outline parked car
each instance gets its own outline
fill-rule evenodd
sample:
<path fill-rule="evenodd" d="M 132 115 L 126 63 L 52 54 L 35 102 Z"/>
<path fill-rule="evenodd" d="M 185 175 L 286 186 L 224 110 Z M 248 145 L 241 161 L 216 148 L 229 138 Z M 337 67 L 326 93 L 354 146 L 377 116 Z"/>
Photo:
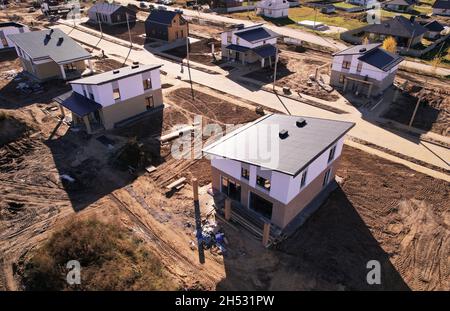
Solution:
<path fill-rule="evenodd" d="M 183 14 L 183 10 L 179 9 L 176 9 L 173 11 L 181 14 Z"/>
<path fill-rule="evenodd" d="M 139 6 L 141 7 L 139 8 L 148 8 L 147 4 L 143 1 L 141 1 Z"/>
<path fill-rule="evenodd" d="M 157 9 L 160 10 L 166 10 L 168 9 L 164 6 L 158 6 Z"/>

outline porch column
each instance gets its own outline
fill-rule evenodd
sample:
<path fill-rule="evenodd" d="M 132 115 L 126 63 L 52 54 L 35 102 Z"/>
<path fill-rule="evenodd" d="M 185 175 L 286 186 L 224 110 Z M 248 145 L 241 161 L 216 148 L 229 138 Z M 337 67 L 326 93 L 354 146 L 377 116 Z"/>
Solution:
<path fill-rule="evenodd" d="M 245 64 L 245 53 L 242 53 L 242 64 Z"/>
<path fill-rule="evenodd" d="M 67 79 L 64 67 L 64 65 L 59 65 L 60 67 L 61 72 L 63 80 L 66 80 Z"/>
<path fill-rule="evenodd" d="M 65 116 L 65 112 L 64 109 L 62 105 L 59 105 L 62 118 L 66 117 Z"/>
<path fill-rule="evenodd" d="M 92 71 L 93 71 L 93 67 L 92 60 L 90 59 L 88 59 L 88 68 Z"/>
<path fill-rule="evenodd" d="M 370 84 L 367 95 L 367 98 L 370 98 L 372 92 L 373 84 Z"/>
<path fill-rule="evenodd" d="M 261 60 L 261 66 L 263 69 L 265 60 L 263 57 Z"/>
<path fill-rule="evenodd" d="M 90 127 L 90 122 L 88 116 L 89 115 L 87 115 L 83 117 L 83 120 L 88 134 L 91 134 L 92 132 L 91 125 Z"/>
<path fill-rule="evenodd" d="M 348 81 L 348 79 L 344 78 L 344 81 L 343 92 L 345 92 L 347 87 Z"/>
<path fill-rule="evenodd" d="M 211 43 L 211 54 L 214 55 L 215 49 L 214 43 Z"/>

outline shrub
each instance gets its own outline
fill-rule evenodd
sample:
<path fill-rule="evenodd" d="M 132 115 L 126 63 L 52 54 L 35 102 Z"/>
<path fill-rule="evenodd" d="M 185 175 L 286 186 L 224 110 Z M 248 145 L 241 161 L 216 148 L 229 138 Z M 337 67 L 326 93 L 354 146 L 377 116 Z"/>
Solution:
<path fill-rule="evenodd" d="M 23 266 L 22 282 L 26 290 L 160 290 L 175 289 L 174 285 L 167 278 L 164 273 L 159 259 L 145 249 L 142 242 L 125 229 L 115 224 L 106 224 L 95 219 L 91 220 L 77 220 L 68 224 L 61 230 L 57 232 L 39 249 L 32 254 Z M 81 267 L 81 285 L 69 285 L 66 281 L 66 263 L 71 260 L 79 260 Z"/>

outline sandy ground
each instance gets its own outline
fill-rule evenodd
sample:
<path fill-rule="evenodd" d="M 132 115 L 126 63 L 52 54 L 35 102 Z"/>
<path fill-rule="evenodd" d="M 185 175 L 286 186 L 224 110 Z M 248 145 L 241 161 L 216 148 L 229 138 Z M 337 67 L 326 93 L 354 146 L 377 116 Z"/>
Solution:
<path fill-rule="evenodd" d="M 396 79 L 400 85 L 400 89 L 402 93 L 397 102 L 392 104 L 387 112 L 385 112 L 384 117 L 397 121 L 404 124 L 409 124 L 412 115 L 419 97 L 421 101 L 412 126 L 428 131 L 431 131 L 444 136 L 450 136 L 450 91 L 441 84 L 449 82 L 433 78 L 412 76 L 406 73 L 399 73 Z"/>
<path fill-rule="evenodd" d="M 279 59 L 279 63 L 277 69 L 277 85 L 280 87 L 289 87 L 293 93 L 297 93 L 298 92 L 325 100 L 330 101 L 335 101 L 340 98 L 336 91 L 329 92 L 320 87 L 317 83 L 310 81 L 309 77 L 312 75 L 314 76 L 316 68 L 322 66 L 329 64 L 330 60 L 314 53 L 299 53 L 286 50 L 282 50 Z M 243 76 L 267 83 L 272 83 L 274 70 L 273 68 L 266 67 L 266 68 L 257 70 Z"/>

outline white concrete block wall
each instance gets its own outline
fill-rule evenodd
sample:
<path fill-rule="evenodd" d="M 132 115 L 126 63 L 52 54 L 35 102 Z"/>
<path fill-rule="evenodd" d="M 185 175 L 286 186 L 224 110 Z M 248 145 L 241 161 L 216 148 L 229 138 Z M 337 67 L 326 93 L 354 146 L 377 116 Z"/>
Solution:
<path fill-rule="evenodd" d="M 121 97 L 120 101 L 126 100 L 144 94 L 143 76 L 140 72 L 139 74 L 100 85 L 89 85 L 92 90 L 95 101 L 105 107 L 115 104 L 116 102 L 113 98 L 113 82 L 118 84 Z M 152 86 L 152 90 L 161 88 L 160 69 L 151 70 L 150 74 Z M 84 96 L 83 89 L 85 89 L 87 93 L 88 85 L 72 84 L 72 90 Z"/>
<path fill-rule="evenodd" d="M 221 171 L 222 171 L 243 183 L 247 183 L 252 187 L 264 192 L 264 189 L 256 185 L 256 176 L 258 175 L 264 178 L 269 178 L 271 182 L 271 190 L 268 192 L 269 196 L 285 204 L 289 203 L 294 198 L 315 179 L 330 165 L 339 157 L 342 151 L 345 136 L 344 136 L 326 150 L 306 168 L 307 172 L 306 183 L 300 190 L 301 178 L 303 171 L 294 177 L 280 172 L 262 169 L 253 165 L 248 165 L 250 174 L 249 182 L 241 177 L 241 171 L 242 163 L 238 161 L 221 158 L 211 159 L 211 165 Z M 336 146 L 334 159 L 328 163 L 328 159 L 331 148 Z"/>

